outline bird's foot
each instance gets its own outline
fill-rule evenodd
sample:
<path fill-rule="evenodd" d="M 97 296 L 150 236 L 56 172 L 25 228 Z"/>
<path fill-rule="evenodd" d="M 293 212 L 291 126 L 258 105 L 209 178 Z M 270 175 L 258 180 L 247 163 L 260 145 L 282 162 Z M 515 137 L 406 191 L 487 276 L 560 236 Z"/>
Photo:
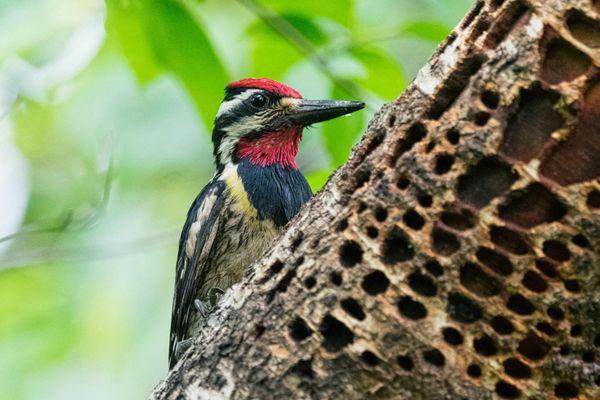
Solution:
<path fill-rule="evenodd" d="M 213 309 L 214 308 L 215 308 L 218 303 L 224 292 L 221 288 L 214 287 L 208 290 L 208 300 Z"/>
<path fill-rule="evenodd" d="M 221 288 L 210 288 L 207 295 L 207 299 L 203 301 L 204 300 L 197 299 L 193 302 L 196 308 L 200 314 L 202 318 L 206 318 L 214 309 L 218 303 L 219 300 L 222 296 L 224 292 Z"/>
<path fill-rule="evenodd" d="M 212 309 L 209 303 L 209 301 L 203 301 L 199 299 L 194 300 L 194 304 L 196 308 L 200 315 L 203 319 L 206 318 Z"/>
<path fill-rule="evenodd" d="M 179 360 L 183 355 L 194 343 L 194 338 L 189 338 L 178 342 L 175 347 L 175 351 L 174 355 L 176 360 Z"/>

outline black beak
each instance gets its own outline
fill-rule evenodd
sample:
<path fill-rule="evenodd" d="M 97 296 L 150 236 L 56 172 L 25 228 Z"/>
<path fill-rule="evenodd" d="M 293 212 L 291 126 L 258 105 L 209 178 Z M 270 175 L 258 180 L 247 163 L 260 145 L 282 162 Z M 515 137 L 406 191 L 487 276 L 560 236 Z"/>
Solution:
<path fill-rule="evenodd" d="M 338 100 L 306 100 L 302 99 L 299 103 L 291 109 L 288 115 L 293 124 L 298 125 L 306 126 L 311 124 L 329 120 L 340 116 L 345 115 L 364 108 L 365 104 L 363 102 Z"/>

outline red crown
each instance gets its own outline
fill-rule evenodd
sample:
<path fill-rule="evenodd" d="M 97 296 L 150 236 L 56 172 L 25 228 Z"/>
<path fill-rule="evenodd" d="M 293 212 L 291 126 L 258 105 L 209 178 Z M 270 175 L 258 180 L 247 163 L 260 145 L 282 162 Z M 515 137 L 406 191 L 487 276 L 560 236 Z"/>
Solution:
<path fill-rule="evenodd" d="M 286 97 L 302 98 L 302 95 L 297 91 L 289 86 L 279 82 L 266 78 L 246 78 L 230 83 L 226 88 L 250 88 L 261 89 L 278 94 L 278 95 Z"/>

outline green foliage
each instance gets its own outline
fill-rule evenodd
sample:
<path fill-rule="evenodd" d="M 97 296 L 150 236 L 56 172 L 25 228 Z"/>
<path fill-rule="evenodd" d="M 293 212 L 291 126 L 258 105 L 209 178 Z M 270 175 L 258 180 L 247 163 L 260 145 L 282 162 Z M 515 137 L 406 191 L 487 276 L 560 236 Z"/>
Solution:
<path fill-rule="evenodd" d="M 229 78 L 203 30 L 182 7 L 173 2 L 151 0 L 149 5 L 145 7 L 151 41 L 158 60 L 165 68 L 173 72 L 181 79 L 192 96 L 204 119 L 210 123 L 214 119 L 223 91 L 223 87 L 228 83 Z"/>
<path fill-rule="evenodd" d="M 321 17 L 327 18 L 346 26 L 352 25 L 353 19 L 353 0 L 330 0 L 326 1 L 320 0 L 305 0 L 301 1 L 285 0 L 271 0 L 263 3 L 271 9 L 279 14 L 292 13 L 303 15 L 308 18 Z"/>
<path fill-rule="evenodd" d="M 323 123 L 323 139 L 326 149 L 330 156 L 334 167 L 338 167 L 344 163 L 348 158 L 351 148 L 356 142 L 360 134 L 366 120 L 364 113 L 358 112 Z M 331 98 L 342 98 L 343 95 L 338 88 L 334 88 L 331 92 Z"/>
<path fill-rule="evenodd" d="M 116 30 L 117 36 L 123 44 L 124 53 L 143 82 L 157 73 L 157 68 L 150 57 L 165 70 L 173 73 L 181 80 L 192 97 L 206 123 L 211 123 L 218 108 L 224 86 L 228 83 L 229 77 L 213 48 L 202 27 L 192 18 L 184 7 L 176 2 L 160 0 L 144 0 L 136 3 L 122 0 L 108 0 L 109 17 L 114 14 L 119 21 L 114 21 L 118 28 L 122 26 L 125 18 L 133 14 L 133 26 Z M 139 42 L 139 50 L 135 49 Z"/>
<path fill-rule="evenodd" d="M 0 368 L 3 372 L 0 376 L 3 395 L 9 394 L 19 386 L 18 377 L 32 374 L 59 363 L 72 348 L 77 337 L 77 328 L 74 322 L 74 308 L 66 293 L 76 286 L 66 286 L 67 282 L 73 285 L 75 281 L 66 267 L 47 266 L 48 270 L 32 269 L 9 271 L 1 275 L 0 284 L 0 348 Z M 48 271 L 55 279 L 48 279 Z"/>
<path fill-rule="evenodd" d="M 322 169 L 307 173 L 305 176 L 313 193 L 319 190 L 327 181 L 331 175 L 331 173 L 329 170 Z"/>
<path fill-rule="evenodd" d="M 277 34 L 272 27 L 263 21 L 257 21 L 248 28 L 247 33 L 252 40 L 251 55 L 251 76 L 265 76 L 274 79 L 282 79 L 291 66 L 303 59 L 302 53 L 287 39 Z M 321 45 L 326 41 L 326 37 L 317 25 L 310 19 L 301 15 L 281 15 L 280 17 L 302 35 L 315 45 Z"/>
<path fill-rule="evenodd" d="M 405 87 L 405 79 L 401 67 L 391 57 L 381 50 L 358 47 L 350 49 L 350 53 L 360 61 L 367 71 L 366 77 L 357 78 L 357 81 L 372 92 L 384 99 L 392 99 Z"/>
<path fill-rule="evenodd" d="M 433 20 L 425 20 L 423 21 L 411 21 L 401 28 L 399 35 L 404 35 L 417 37 L 417 38 L 430 41 L 435 43 L 439 43 L 447 36 L 451 29 L 452 28 L 442 22 Z"/>
<path fill-rule="evenodd" d="M 106 26 L 108 33 L 117 39 L 122 51 L 134 72 L 141 83 L 146 84 L 157 77 L 162 72 L 155 57 L 153 46 L 150 40 L 144 13 L 141 5 L 124 0 L 106 0 L 107 14 Z"/>

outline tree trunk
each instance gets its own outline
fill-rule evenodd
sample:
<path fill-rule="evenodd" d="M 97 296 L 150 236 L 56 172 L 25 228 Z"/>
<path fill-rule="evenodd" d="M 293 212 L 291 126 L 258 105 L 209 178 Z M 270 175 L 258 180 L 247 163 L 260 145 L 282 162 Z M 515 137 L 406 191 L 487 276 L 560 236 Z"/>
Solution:
<path fill-rule="evenodd" d="M 404 93 L 377 113 L 347 164 L 335 173 L 323 190 L 310 202 L 241 284 L 228 291 L 216 312 L 211 315 L 193 347 L 152 393 L 153 399 L 270 399 L 383 399 L 600 398 L 600 79 L 600 0 L 489 0 L 478 1 Z"/>

